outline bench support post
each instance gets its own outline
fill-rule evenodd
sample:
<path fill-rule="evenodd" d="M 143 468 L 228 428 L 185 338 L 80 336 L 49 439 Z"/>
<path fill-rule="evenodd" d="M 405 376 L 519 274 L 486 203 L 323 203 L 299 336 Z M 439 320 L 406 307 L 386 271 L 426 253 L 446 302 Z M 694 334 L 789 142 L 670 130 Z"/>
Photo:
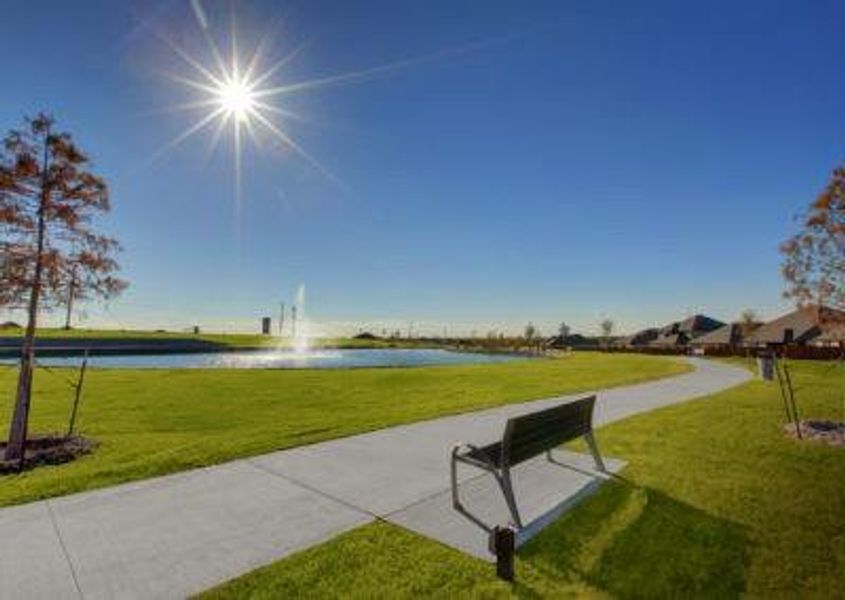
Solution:
<path fill-rule="evenodd" d="M 457 456 L 462 446 L 461 444 L 455 444 L 452 449 L 450 461 L 450 470 L 452 503 L 455 509 L 461 509 L 458 492 L 457 467 Z"/>
<path fill-rule="evenodd" d="M 515 543 L 515 533 L 512 527 L 504 527 L 496 526 L 493 532 L 493 542 L 496 558 L 496 568 L 497 576 L 502 579 L 509 582 L 513 582 L 515 578 L 514 567 Z"/>
<path fill-rule="evenodd" d="M 516 502 L 510 475 L 510 469 L 505 467 L 500 477 L 497 477 L 498 480 L 510 512 L 514 521 L 513 525 L 517 528 L 521 529 L 523 527 Z"/>
<path fill-rule="evenodd" d="M 606 472 L 606 468 L 599 452 L 592 429 L 584 435 L 584 437 L 588 445 L 598 470 L 602 472 Z"/>

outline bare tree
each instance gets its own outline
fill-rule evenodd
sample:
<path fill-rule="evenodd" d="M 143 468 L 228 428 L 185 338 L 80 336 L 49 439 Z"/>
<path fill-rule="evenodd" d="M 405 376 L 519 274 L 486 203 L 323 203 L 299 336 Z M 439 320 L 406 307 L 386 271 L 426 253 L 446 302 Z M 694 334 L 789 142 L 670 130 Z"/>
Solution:
<path fill-rule="evenodd" d="M 65 305 L 66 310 L 65 317 L 65 322 L 64 329 L 69 330 L 71 326 L 74 304 L 75 301 L 80 299 L 77 287 L 77 280 L 76 267 L 72 266 L 68 274 L 68 278 L 66 282 Z"/>
<path fill-rule="evenodd" d="M 833 308 L 845 309 L 845 165 L 835 169 L 827 186 L 811 205 L 804 218 L 802 230 L 781 245 L 781 251 L 784 256 L 782 271 L 787 287 L 784 296 L 794 300 L 800 306 L 813 304 Z"/>
<path fill-rule="evenodd" d="M 739 325 L 743 335 L 747 335 L 760 325 L 760 321 L 756 313 L 753 309 L 745 309 L 740 315 L 740 320 Z"/>
<path fill-rule="evenodd" d="M 613 331 L 615 326 L 615 322 L 611 319 L 607 318 L 600 321 L 600 326 L 602 333 L 602 337 L 605 347 L 609 349 L 611 344 Z"/>
<path fill-rule="evenodd" d="M 88 171 L 89 159 L 76 145 L 69 133 L 55 133 L 53 119 L 43 113 L 26 120 L 25 128 L 10 131 L 5 137 L 0 152 L 0 242 L 3 252 L 0 274 L 0 299 L 4 304 L 25 307 L 27 311 L 27 324 L 22 346 L 18 383 L 5 460 L 17 460 L 23 458 L 27 434 L 34 363 L 34 341 L 39 310 L 69 302 L 68 288 L 71 284 L 75 299 L 97 296 L 106 298 L 119 294 L 127 284 L 113 275 L 118 267 L 113 257 L 120 247 L 114 239 L 96 233 L 92 226 L 94 217 L 110 210 L 106 181 Z"/>
<path fill-rule="evenodd" d="M 567 338 L 571 333 L 571 329 L 565 322 L 561 322 L 558 328 L 559 335 L 563 338 Z"/>

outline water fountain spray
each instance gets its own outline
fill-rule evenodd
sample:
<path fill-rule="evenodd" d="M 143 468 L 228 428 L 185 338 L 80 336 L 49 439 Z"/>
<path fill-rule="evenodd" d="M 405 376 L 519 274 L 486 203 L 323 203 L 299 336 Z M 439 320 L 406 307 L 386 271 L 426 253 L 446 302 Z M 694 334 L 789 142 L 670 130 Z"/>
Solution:
<path fill-rule="evenodd" d="M 309 345 L 308 330 L 305 309 L 305 285 L 301 283 L 298 288 L 292 309 L 293 341 L 293 347 L 296 353 L 307 353 L 309 350 Z"/>

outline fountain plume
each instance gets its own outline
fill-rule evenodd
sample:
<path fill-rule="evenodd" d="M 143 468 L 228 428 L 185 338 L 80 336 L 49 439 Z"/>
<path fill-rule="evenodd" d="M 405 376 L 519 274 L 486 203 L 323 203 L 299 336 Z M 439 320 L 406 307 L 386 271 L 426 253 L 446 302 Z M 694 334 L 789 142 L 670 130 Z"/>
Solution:
<path fill-rule="evenodd" d="M 305 309 L 305 296 L 306 292 L 304 284 L 299 284 L 292 309 L 293 345 L 294 351 L 301 354 L 309 352 L 310 344 Z"/>

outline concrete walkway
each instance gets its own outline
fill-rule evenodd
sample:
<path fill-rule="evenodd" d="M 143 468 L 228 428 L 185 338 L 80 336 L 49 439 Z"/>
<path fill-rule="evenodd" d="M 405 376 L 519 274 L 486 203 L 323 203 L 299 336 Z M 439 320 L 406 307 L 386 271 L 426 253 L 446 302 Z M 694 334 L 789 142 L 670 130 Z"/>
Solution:
<path fill-rule="evenodd" d="M 0 510 L 0 598 L 178 598 L 194 593 L 381 517 L 479 555 L 478 535 L 468 542 L 456 532 L 469 526 L 457 519 L 444 500 L 448 485 L 447 452 L 456 440 L 480 444 L 500 438 L 506 418 L 585 395 L 579 394 L 508 406 L 392 428 L 172 475 Z M 662 380 L 600 392 L 595 416 L 597 425 L 725 389 L 746 381 L 751 375 L 743 369 L 691 358 L 696 372 Z M 577 458 L 560 455 L 573 467 L 550 475 L 541 471 L 556 465 L 531 465 L 518 476 L 531 480 L 523 487 L 541 492 L 530 497 L 517 493 L 519 502 L 528 507 L 547 501 L 550 491 L 574 499 L 591 484 Z M 495 497 L 479 489 L 485 481 L 465 468 L 460 477 L 469 499 Z M 480 505 L 480 514 L 495 517 L 495 510 Z M 542 487 L 557 480 L 562 487 Z"/>

